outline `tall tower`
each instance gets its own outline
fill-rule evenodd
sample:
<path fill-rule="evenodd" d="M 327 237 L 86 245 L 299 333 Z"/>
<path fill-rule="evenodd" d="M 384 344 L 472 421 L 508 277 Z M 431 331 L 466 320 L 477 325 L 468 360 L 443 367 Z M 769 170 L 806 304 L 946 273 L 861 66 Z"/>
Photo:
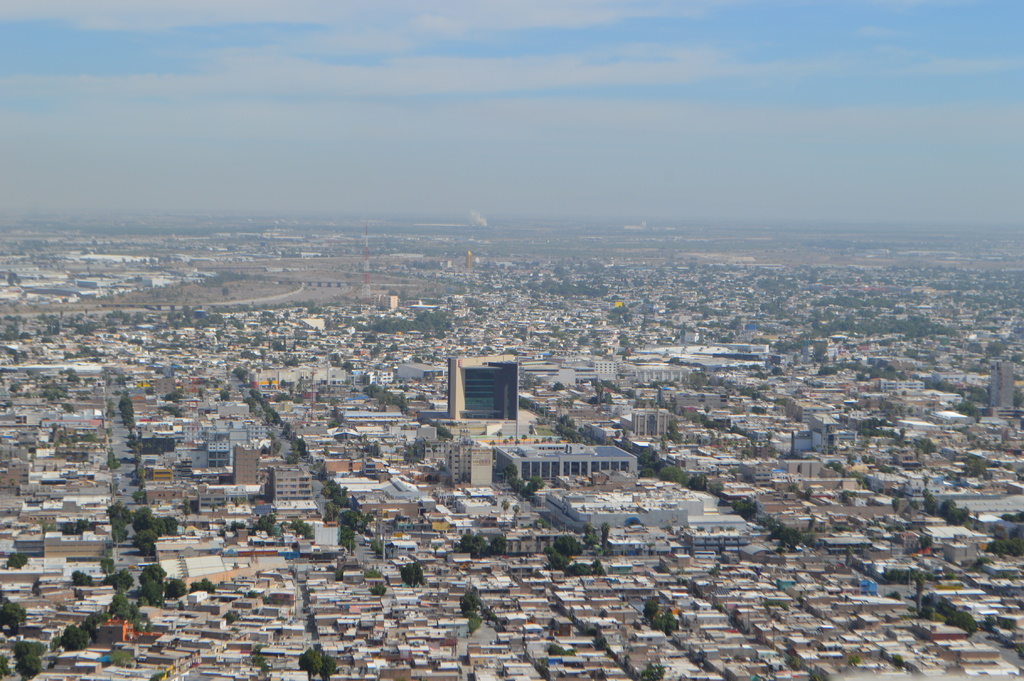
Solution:
<path fill-rule="evenodd" d="M 466 269 L 473 269 L 473 256 L 472 251 L 467 251 L 466 258 Z"/>
<path fill-rule="evenodd" d="M 1014 366 L 1012 362 L 1003 360 L 992 362 L 990 370 L 989 393 L 989 406 L 995 409 L 1004 408 L 1012 408 L 1014 400 Z"/>
<path fill-rule="evenodd" d="M 360 298 L 369 303 L 371 299 L 370 280 L 369 258 L 368 247 L 368 224 L 364 222 L 364 251 L 363 274 L 363 281 L 360 294 Z"/>

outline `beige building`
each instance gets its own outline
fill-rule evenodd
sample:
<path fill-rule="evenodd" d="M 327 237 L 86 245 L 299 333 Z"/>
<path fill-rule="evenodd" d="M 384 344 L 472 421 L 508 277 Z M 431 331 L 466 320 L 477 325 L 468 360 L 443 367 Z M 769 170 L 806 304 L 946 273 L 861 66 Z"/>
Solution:
<path fill-rule="evenodd" d="M 233 450 L 233 480 L 235 485 L 254 485 L 259 484 L 259 464 L 261 456 L 261 450 L 254 448 L 246 448 L 236 444 Z"/>
<path fill-rule="evenodd" d="M 447 448 L 445 460 L 447 469 L 451 473 L 453 482 L 457 484 L 469 484 L 473 486 L 488 486 L 492 484 L 493 459 L 491 449 L 478 445 L 471 441 L 464 440 L 459 442 L 454 442 Z"/>
<path fill-rule="evenodd" d="M 269 469 L 269 476 L 267 494 L 269 500 L 275 502 L 312 500 L 313 496 L 311 475 L 299 466 L 276 466 Z"/>
<path fill-rule="evenodd" d="M 654 408 L 637 408 L 632 411 L 632 421 L 622 419 L 622 426 L 631 430 L 634 436 L 640 438 L 659 438 L 667 432 L 670 418 L 669 410 Z"/>

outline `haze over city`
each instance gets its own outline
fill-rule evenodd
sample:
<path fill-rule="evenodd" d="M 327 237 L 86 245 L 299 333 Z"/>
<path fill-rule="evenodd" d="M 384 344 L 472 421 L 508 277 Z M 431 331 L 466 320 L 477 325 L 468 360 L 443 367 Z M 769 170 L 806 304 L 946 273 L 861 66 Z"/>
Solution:
<path fill-rule="evenodd" d="M 1021 27 L 1024 9 L 1016 0 L 844 0 L 840 2 L 587 0 L 498 2 L 168 1 L 41 2 L 9 0 L 0 5 L 0 208 L 4 214 L 121 211 L 326 212 L 453 215 L 578 216 L 650 219 L 861 221 L 1020 224 L 1024 202 L 1019 189 L 1024 148 Z"/>
<path fill-rule="evenodd" d="M 0 3 L 0 681 L 831 681 L 1019 678 L 1024 671 L 1024 105 L 1021 0 L 292 0 L 5 0 Z"/>

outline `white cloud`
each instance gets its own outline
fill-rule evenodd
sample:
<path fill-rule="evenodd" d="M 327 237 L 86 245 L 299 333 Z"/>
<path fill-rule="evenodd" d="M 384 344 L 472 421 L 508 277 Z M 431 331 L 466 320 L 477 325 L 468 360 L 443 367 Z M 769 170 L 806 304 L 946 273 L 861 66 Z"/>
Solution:
<path fill-rule="evenodd" d="M 752 0 L 443 0 L 429 4 L 418 0 L 268 0 L 110 0 L 51 0 L 44 3 L 37 0 L 6 0 L 0 6 L 0 20 L 52 19 L 69 21 L 83 27 L 122 30 L 156 30 L 177 27 L 248 23 L 316 24 L 330 26 L 342 26 L 351 21 L 381 19 L 391 24 L 404 23 L 423 31 L 444 35 L 463 35 L 472 30 L 591 26 L 608 23 L 630 17 L 696 15 L 716 6 Z"/>

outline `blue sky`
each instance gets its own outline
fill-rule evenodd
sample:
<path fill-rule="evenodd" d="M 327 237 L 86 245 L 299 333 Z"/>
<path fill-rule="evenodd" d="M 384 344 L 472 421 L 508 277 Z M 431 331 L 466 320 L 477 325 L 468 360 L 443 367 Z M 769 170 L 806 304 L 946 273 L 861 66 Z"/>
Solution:
<path fill-rule="evenodd" d="M 1016 0 L 383 0 L 364 2 L 337 0 L 7 0 L 0 4 L 0 212 L 137 211 L 286 211 L 382 214 L 390 213 L 583 216 L 640 220 L 765 220 L 1024 223 L 1024 3 Z"/>

